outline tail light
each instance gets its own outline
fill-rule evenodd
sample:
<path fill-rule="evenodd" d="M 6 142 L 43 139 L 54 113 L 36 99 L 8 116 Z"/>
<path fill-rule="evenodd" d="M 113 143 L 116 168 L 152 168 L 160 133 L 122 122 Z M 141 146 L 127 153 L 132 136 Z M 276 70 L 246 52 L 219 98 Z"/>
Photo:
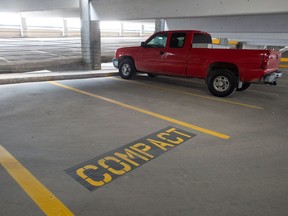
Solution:
<path fill-rule="evenodd" d="M 266 69 L 268 65 L 270 53 L 264 53 L 262 56 L 262 60 L 261 67 L 259 68 L 263 69 Z"/>

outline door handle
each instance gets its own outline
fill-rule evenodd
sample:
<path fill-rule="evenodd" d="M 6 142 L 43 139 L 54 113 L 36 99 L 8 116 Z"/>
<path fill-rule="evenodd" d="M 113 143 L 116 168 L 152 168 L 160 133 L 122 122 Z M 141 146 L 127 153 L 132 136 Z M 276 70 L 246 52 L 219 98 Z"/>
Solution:
<path fill-rule="evenodd" d="M 164 55 L 166 53 L 164 51 L 160 51 L 160 55 Z"/>

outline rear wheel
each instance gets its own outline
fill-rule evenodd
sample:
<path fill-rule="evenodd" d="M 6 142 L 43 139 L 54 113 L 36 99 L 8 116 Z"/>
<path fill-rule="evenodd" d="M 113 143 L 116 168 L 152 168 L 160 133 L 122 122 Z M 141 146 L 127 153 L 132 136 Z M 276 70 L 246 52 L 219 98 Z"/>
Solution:
<path fill-rule="evenodd" d="M 225 97 L 233 93 L 235 90 L 237 86 L 237 81 L 236 77 L 232 71 L 225 69 L 217 69 L 219 70 L 212 71 L 209 76 L 207 82 L 208 88 L 211 94 L 218 97 Z"/>
<path fill-rule="evenodd" d="M 241 88 L 237 88 L 236 91 L 243 91 L 250 87 L 251 83 L 245 82 L 243 83 Z"/>
<path fill-rule="evenodd" d="M 122 60 L 120 64 L 119 71 L 120 76 L 124 79 L 129 79 L 135 74 L 136 70 L 134 64 L 134 62 L 130 59 L 126 59 Z"/>

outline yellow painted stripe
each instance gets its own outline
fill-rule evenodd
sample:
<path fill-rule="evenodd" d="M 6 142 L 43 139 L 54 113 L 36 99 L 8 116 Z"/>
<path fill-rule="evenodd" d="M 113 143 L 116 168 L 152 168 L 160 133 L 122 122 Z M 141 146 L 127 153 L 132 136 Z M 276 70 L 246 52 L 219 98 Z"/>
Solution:
<path fill-rule="evenodd" d="M 114 100 L 98 95 L 91 93 L 78 89 L 68 86 L 55 82 L 48 82 L 50 83 L 57 86 L 76 92 L 89 96 L 106 101 L 129 109 L 143 113 L 156 118 L 160 119 L 186 127 L 203 133 L 207 134 L 224 139 L 228 139 L 231 137 L 230 136 L 207 129 L 191 124 L 181 121 L 172 118 L 159 114 L 146 110 L 133 106 Z"/>
<path fill-rule="evenodd" d="M 0 163 L 14 179 L 23 189 L 47 216 L 48 215 L 67 216 L 74 215 L 64 204 L 43 185 L 21 164 L 3 147 L 0 144 Z M 25 215 L 25 213 L 22 214 Z"/>
<path fill-rule="evenodd" d="M 288 68 L 288 65 L 279 65 L 280 68 Z"/>
<path fill-rule="evenodd" d="M 281 58 L 281 60 L 279 61 L 284 62 L 288 62 L 288 58 Z"/>
<path fill-rule="evenodd" d="M 198 94 L 187 92 L 179 90 L 171 89 L 163 87 L 161 87 L 144 83 L 141 83 L 136 81 L 124 80 L 120 78 L 111 77 L 111 78 L 123 81 L 136 83 L 140 85 L 148 86 L 150 88 L 155 88 L 167 91 L 174 92 L 187 95 L 201 98 L 215 101 L 223 103 L 226 103 L 241 106 L 249 108 L 262 110 L 265 108 L 257 106 L 243 103 L 237 102 L 232 101 L 219 98 L 215 97 L 211 97 Z"/>

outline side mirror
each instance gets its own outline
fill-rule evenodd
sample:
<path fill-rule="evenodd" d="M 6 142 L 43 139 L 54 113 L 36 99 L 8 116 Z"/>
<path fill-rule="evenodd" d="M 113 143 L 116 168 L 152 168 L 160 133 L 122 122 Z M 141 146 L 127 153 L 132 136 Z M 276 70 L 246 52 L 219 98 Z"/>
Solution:
<path fill-rule="evenodd" d="M 147 46 L 146 42 L 141 42 L 141 47 L 146 48 L 144 47 L 148 47 Z"/>

